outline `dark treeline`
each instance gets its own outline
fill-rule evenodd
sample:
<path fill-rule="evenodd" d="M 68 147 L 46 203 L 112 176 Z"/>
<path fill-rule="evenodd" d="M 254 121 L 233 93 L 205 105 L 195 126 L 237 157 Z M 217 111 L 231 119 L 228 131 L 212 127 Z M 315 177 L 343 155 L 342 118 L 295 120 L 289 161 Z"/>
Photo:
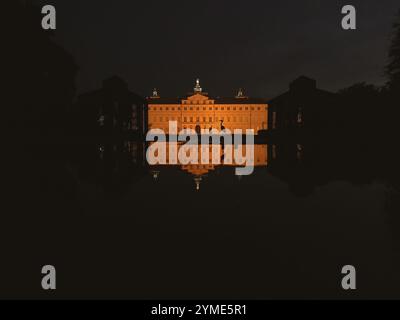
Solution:
<path fill-rule="evenodd" d="M 352 144 L 356 150 L 361 149 L 368 150 L 367 161 L 370 172 L 377 168 L 377 175 L 383 177 L 399 188 L 400 175 L 399 174 L 400 153 L 398 149 L 398 139 L 400 136 L 400 128 L 398 121 L 400 113 L 400 10 L 397 19 L 394 24 L 392 39 L 388 55 L 388 61 L 385 71 L 388 80 L 385 86 L 378 87 L 371 84 L 359 83 L 339 91 L 342 102 L 340 108 L 341 120 L 338 127 L 341 139 L 347 145 Z"/>
<path fill-rule="evenodd" d="M 12 1 L 8 0 L 3 3 L 4 10 L 3 15 L 9 15 L 9 21 L 13 21 L 2 49 L 5 53 L 7 69 L 12 71 L 5 80 L 7 84 L 5 95 L 11 97 L 3 107 L 4 122 L 6 130 L 5 142 L 2 154 L 6 162 L 5 166 L 2 219 L 3 230 L 0 237 L 2 244 L 4 261 L 11 262 L 3 265 L 3 274 L 14 275 L 2 279 L 2 287 L 9 296 L 21 296 L 17 289 L 26 288 L 25 296 L 35 296 L 37 284 L 38 261 L 53 260 L 56 264 L 65 252 L 74 250 L 73 235 L 77 233 L 75 223 L 71 219 L 80 214 L 77 189 L 78 181 L 66 161 L 69 153 L 68 132 L 74 129 L 70 113 L 75 97 L 75 79 L 78 69 L 73 57 L 54 41 L 52 33 L 42 29 L 40 23 L 42 16 L 40 8 L 32 5 L 27 1 Z"/>
<path fill-rule="evenodd" d="M 10 90 L 6 93 L 11 95 L 10 104 L 5 109 L 8 121 L 7 153 L 10 157 L 12 171 L 8 172 L 10 185 L 15 187 L 14 194 L 28 196 L 30 203 L 35 203 L 38 198 L 44 197 L 47 201 L 40 201 L 40 205 L 45 205 L 42 212 L 50 212 L 52 204 L 64 203 L 63 209 L 67 210 L 74 193 L 74 180 L 65 161 L 68 154 L 68 139 L 69 133 L 73 128 L 73 119 L 71 119 L 71 112 L 76 93 L 75 88 L 75 78 L 79 69 L 73 57 L 53 40 L 53 33 L 43 30 L 40 23 L 42 16 L 40 8 L 33 5 L 28 1 L 6 1 L 10 9 L 6 11 L 18 22 L 14 24 L 11 33 L 10 44 L 5 46 L 5 50 L 10 50 L 8 63 L 11 67 L 12 73 L 8 79 Z M 24 205 L 22 201 L 15 200 L 16 205 Z"/>

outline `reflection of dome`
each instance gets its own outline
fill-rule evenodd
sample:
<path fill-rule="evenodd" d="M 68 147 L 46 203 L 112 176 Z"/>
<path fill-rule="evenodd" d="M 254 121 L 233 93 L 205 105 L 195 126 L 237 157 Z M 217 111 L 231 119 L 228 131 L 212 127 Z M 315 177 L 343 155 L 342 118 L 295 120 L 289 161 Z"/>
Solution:
<path fill-rule="evenodd" d="M 157 180 L 159 175 L 160 171 L 156 170 L 151 170 L 153 171 L 150 171 L 154 180 Z"/>
<path fill-rule="evenodd" d="M 202 177 L 200 176 L 196 176 L 195 175 L 194 180 L 196 184 L 196 190 L 200 190 L 200 184 L 202 180 Z"/>

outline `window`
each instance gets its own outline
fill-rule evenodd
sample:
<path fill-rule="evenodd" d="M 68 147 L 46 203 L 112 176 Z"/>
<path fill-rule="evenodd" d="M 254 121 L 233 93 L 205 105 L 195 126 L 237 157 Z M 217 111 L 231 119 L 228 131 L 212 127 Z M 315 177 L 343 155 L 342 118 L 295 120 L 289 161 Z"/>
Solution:
<path fill-rule="evenodd" d="M 203 122 L 206 122 L 206 117 L 203 117 Z"/>
<path fill-rule="evenodd" d="M 209 117 L 209 122 L 212 122 L 212 117 Z"/>
<path fill-rule="evenodd" d="M 187 122 L 187 117 L 184 117 L 184 122 Z"/>
<path fill-rule="evenodd" d="M 272 158 L 275 159 L 276 159 L 277 155 L 277 150 L 275 149 L 277 149 L 275 144 L 273 144 L 272 147 Z"/>
<path fill-rule="evenodd" d="M 276 125 L 277 115 L 275 110 L 272 114 L 272 128 L 275 129 L 276 127 Z"/>
<path fill-rule="evenodd" d="M 190 117 L 190 122 L 193 122 L 193 117 Z"/>
<path fill-rule="evenodd" d="M 300 106 L 298 109 L 297 118 L 297 122 L 298 124 L 302 124 L 303 122 L 303 116 L 302 109 Z"/>

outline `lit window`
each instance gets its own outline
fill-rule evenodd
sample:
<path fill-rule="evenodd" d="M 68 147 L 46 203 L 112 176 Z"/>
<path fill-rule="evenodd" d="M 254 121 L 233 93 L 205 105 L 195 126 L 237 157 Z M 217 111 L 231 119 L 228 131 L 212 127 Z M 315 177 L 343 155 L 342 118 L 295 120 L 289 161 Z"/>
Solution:
<path fill-rule="evenodd" d="M 303 120 L 302 108 L 300 106 L 298 109 L 297 118 L 297 122 L 298 124 L 302 124 Z"/>

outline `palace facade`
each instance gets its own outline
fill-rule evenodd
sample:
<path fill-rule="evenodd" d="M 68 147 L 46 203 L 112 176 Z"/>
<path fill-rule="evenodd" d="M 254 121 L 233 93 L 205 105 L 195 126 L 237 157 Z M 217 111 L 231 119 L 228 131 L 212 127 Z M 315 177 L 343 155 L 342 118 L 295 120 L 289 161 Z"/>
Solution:
<path fill-rule="evenodd" d="M 244 134 L 246 129 L 253 129 L 255 134 L 262 130 L 267 130 L 268 126 L 268 104 L 262 99 L 250 98 L 244 95 L 241 88 L 236 96 L 227 98 L 211 97 L 205 92 L 201 88 L 199 79 L 197 79 L 193 92 L 182 98 L 161 98 L 155 88 L 152 96 L 147 99 L 148 103 L 148 129 L 161 129 L 168 134 L 169 130 L 169 121 L 176 121 L 178 125 L 178 132 L 183 129 L 192 129 L 199 133 L 203 129 L 228 129 L 232 131 L 236 129 L 242 129 Z"/>

